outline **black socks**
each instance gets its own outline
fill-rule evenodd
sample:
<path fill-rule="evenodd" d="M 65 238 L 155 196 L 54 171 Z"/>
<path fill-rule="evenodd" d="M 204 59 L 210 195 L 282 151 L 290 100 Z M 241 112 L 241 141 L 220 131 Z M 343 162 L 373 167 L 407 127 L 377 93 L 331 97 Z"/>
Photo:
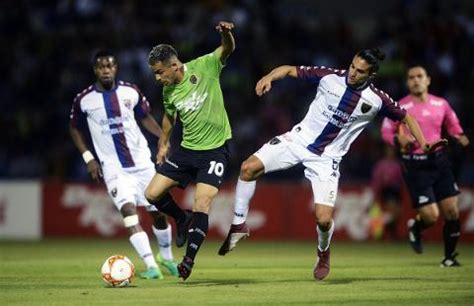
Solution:
<path fill-rule="evenodd" d="M 154 201 L 150 201 L 151 204 L 158 208 L 158 210 L 174 218 L 177 223 L 185 220 L 185 216 L 184 212 L 175 202 L 169 193 L 165 194 L 161 199 Z"/>
<path fill-rule="evenodd" d="M 209 222 L 208 224 L 208 214 L 201 212 L 193 212 L 193 218 L 191 224 L 189 228 L 188 237 L 188 243 L 186 252 L 185 256 L 189 258 L 194 261 L 194 259 L 197 253 L 207 234 Z"/>
<path fill-rule="evenodd" d="M 459 219 L 457 220 L 446 220 L 444 225 L 443 227 L 444 249 L 446 259 L 447 258 L 451 258 L 456 248 L 458 237 L 459 239 L 460 233 L 460 228 L 461 228 L 460 224 Z"/>

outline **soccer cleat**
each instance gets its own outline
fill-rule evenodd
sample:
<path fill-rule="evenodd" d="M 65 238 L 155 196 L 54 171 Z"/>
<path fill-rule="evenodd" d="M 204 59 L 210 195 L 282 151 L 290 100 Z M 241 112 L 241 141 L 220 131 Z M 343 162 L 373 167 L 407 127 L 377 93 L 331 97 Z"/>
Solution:
<path fill-rule="evenodd" d="M 313 275 L 316 280 L 322 280 L 329 274 L 330 268 L 330 251 L 329 247 L 326 251 L 320 251 L 318 247 L 318 257 L 317 261 L 313 270 Z"/>
<path fill-rule="evenodd" d="M 454 253 L 449 257 L 447 257 L 442 260 L 440 264 L 440 267 L 458 267 L 462 265 L 456 260 L 456 258 L 458 255 L 458 253 Z"/>
<path fill-rule="evenodd" d="M 181 247 L 186 243 L 188 231 L 190 224 L 192 220 L 192 211 L 188 210 L 184 210 L 185 216 L 185 220 L 181 222 L 176 222 L 176 235 L 175 242 L 177 247 Z"/>
<path fill-rule="evenodd" d="M 220 248 L 218 252 L 219 255 L 224 256 L 225 255 L 236 247 L 237 243 L 241 240 L 245 239 L 250 236 L 248 227 L 247 226 L 245 222 L 242 223 L 237 225 L 232 224 L 230 228 L 229 232 L 225 240 Z"/>
<path fill-rule="evenodd" d="M 139 277 L 143 279 L 162 279 L 164 278 L 161 271 L 160 271 L 159 267 L 149 267 L 148 270 L 139 274 Z"/>
<path fill-rule="evenodd" d="M 167 260 L 163 259 L 161 255 L 157 253 L 156 258 L 157 262 L 162 266 L 164 266 L 169 272 L 172 276 L 178 276 L 179 274 L 177 268 L 177 263 L 173 260 Z"/>
<path fill-rule="evenodd" d="M 423 253 L 423 248 L 421 240 L 421 231 L 417 228 L 414 226 L 416 221 L 412 218 L 413 219 L 409 219 L 407 223 L 408 229 L 409 241 L 412 248 L 415 252 L 419 254 Z"/>
<path fill-rule="evenodd" d="M 178 264 L 177 269 L 178 269 L 179 277 L 183 279 L 183 281 L 187 279 L 190 275 L 191 274 L 194 263 L 192 259 L 188 257 L 185 256 L 180 264 Z"/>

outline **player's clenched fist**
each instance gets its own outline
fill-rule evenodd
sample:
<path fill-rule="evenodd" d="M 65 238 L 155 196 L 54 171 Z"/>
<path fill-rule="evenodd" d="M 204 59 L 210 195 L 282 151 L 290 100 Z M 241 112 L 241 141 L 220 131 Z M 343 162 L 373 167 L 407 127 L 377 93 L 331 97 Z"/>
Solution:
<path fill-rule="evenodd" d="M 272 82 L 271 78 L 265 77 L 264 77 L 258 81 L 256 85 L 256 94 L 259 96 L 261 96 L 271 90 L 271 82 Z"/>
<path fill-rule="evenodd" d="M 234 27 L 234 24 L 230 22 L 226 22 L 222 21 L 221 22 L 220 21 L 216 27 L 215 27 L 218 32 L 221 33 L 227 33 L 231 31 Z"/>
<path fill-rule="evenodd" d="M 103 177 L 102 170 L 98 162 L 95 159 L 90 161 L 87 164 L 87 170 L 92 179 L 96 181 L 96 182 L 100 182 L 101 178 Z"/>
<path fill-rule="evenodd" d="M 167 144 L 165 145 L 161 145 L 158 151 L 156 158 L 156 163 L 161 165 L 162 164 L 164 163 L 168 154 L 170 146 L 171 145 Z"/>

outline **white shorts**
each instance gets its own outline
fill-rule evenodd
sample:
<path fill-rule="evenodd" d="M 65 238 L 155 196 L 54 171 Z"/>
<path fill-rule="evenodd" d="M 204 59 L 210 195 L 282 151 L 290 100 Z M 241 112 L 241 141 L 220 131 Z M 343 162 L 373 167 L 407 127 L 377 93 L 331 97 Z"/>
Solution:
<path fill-rule="evenodd" d="M 305 167 L 305 176 L 311 183 L 315 203 L 333 207 L 335 203 L 337 195 L 339 176 L 339 160 L 335 160 L 331 158 L 317 155 L 308 150 L 305 146 L 296 141 L 292 136 L 292 132 L 288 132 L 274 138 L 260 148 L 254 155 L 263 162 L 265 173 L 288 169 L 302 162 Z"/>
<path fill-rule="evenodd" d="M 151 166 L 142 169 L 126 170 L 120 167 L 103 167 L 104 180 L 109 194 L 118 210 L 120 210 L 124 204 L 131 203 L 137 206 L 145 206 L 148 211 L 157 211 L 156 207 L 150 204 L 146 199 L 144 195 L 146 188 L 156 172 L 152 163 Z"/>

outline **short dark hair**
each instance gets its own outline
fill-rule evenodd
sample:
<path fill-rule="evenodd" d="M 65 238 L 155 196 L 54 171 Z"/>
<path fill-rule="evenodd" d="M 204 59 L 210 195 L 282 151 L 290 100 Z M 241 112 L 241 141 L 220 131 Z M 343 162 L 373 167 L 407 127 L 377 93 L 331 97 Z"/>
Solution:
<path fill-rule="evenodd" d="M 91 62 L 92 66 L 94 66 L 97 64 L 97 60 L 100 58 L 105 57 L 113 57 L 115 62 L 116 62 L 116 58 L 113 52 L 111 52 L 111 50 L 104 49 L 100 49 L 100 50 L 95 51 L 92 57 Z"/>
<path fill-rule="evenodd" d="M 408 71 L 414 68 L 419 67 L 423 69 L 426 73 L 427 76 L 430 76 L 429 70 L 426 65 L 425 65 L 421 63 L 409 63 L 407 66 L 407 73 L 408 75 Z"/>
<path fill-rule="evenodd" d="M 156 46 L 150 51 L 148 58 L 148 63 L 151 67 L 152 66 L 159 62 L 163 62 L 163 63 L 168 61 L 173 57 L 178 57 L 178 53 L 177 52 L 171 45 L 165 44 L 160 44 Z"/>
<path fill-rule="evenodd" d="M 375 47 L 376 48 L 370 48 L 359 51 L 356 55 L 356 56 L 360 57 L 366 61 L 370 66 L 370 70 L 369 70 L 371 73 L 378 72 L 379 68 L 379 62 L 383 61 L 385 57 L 385 55 L 379 48 Z"/>

